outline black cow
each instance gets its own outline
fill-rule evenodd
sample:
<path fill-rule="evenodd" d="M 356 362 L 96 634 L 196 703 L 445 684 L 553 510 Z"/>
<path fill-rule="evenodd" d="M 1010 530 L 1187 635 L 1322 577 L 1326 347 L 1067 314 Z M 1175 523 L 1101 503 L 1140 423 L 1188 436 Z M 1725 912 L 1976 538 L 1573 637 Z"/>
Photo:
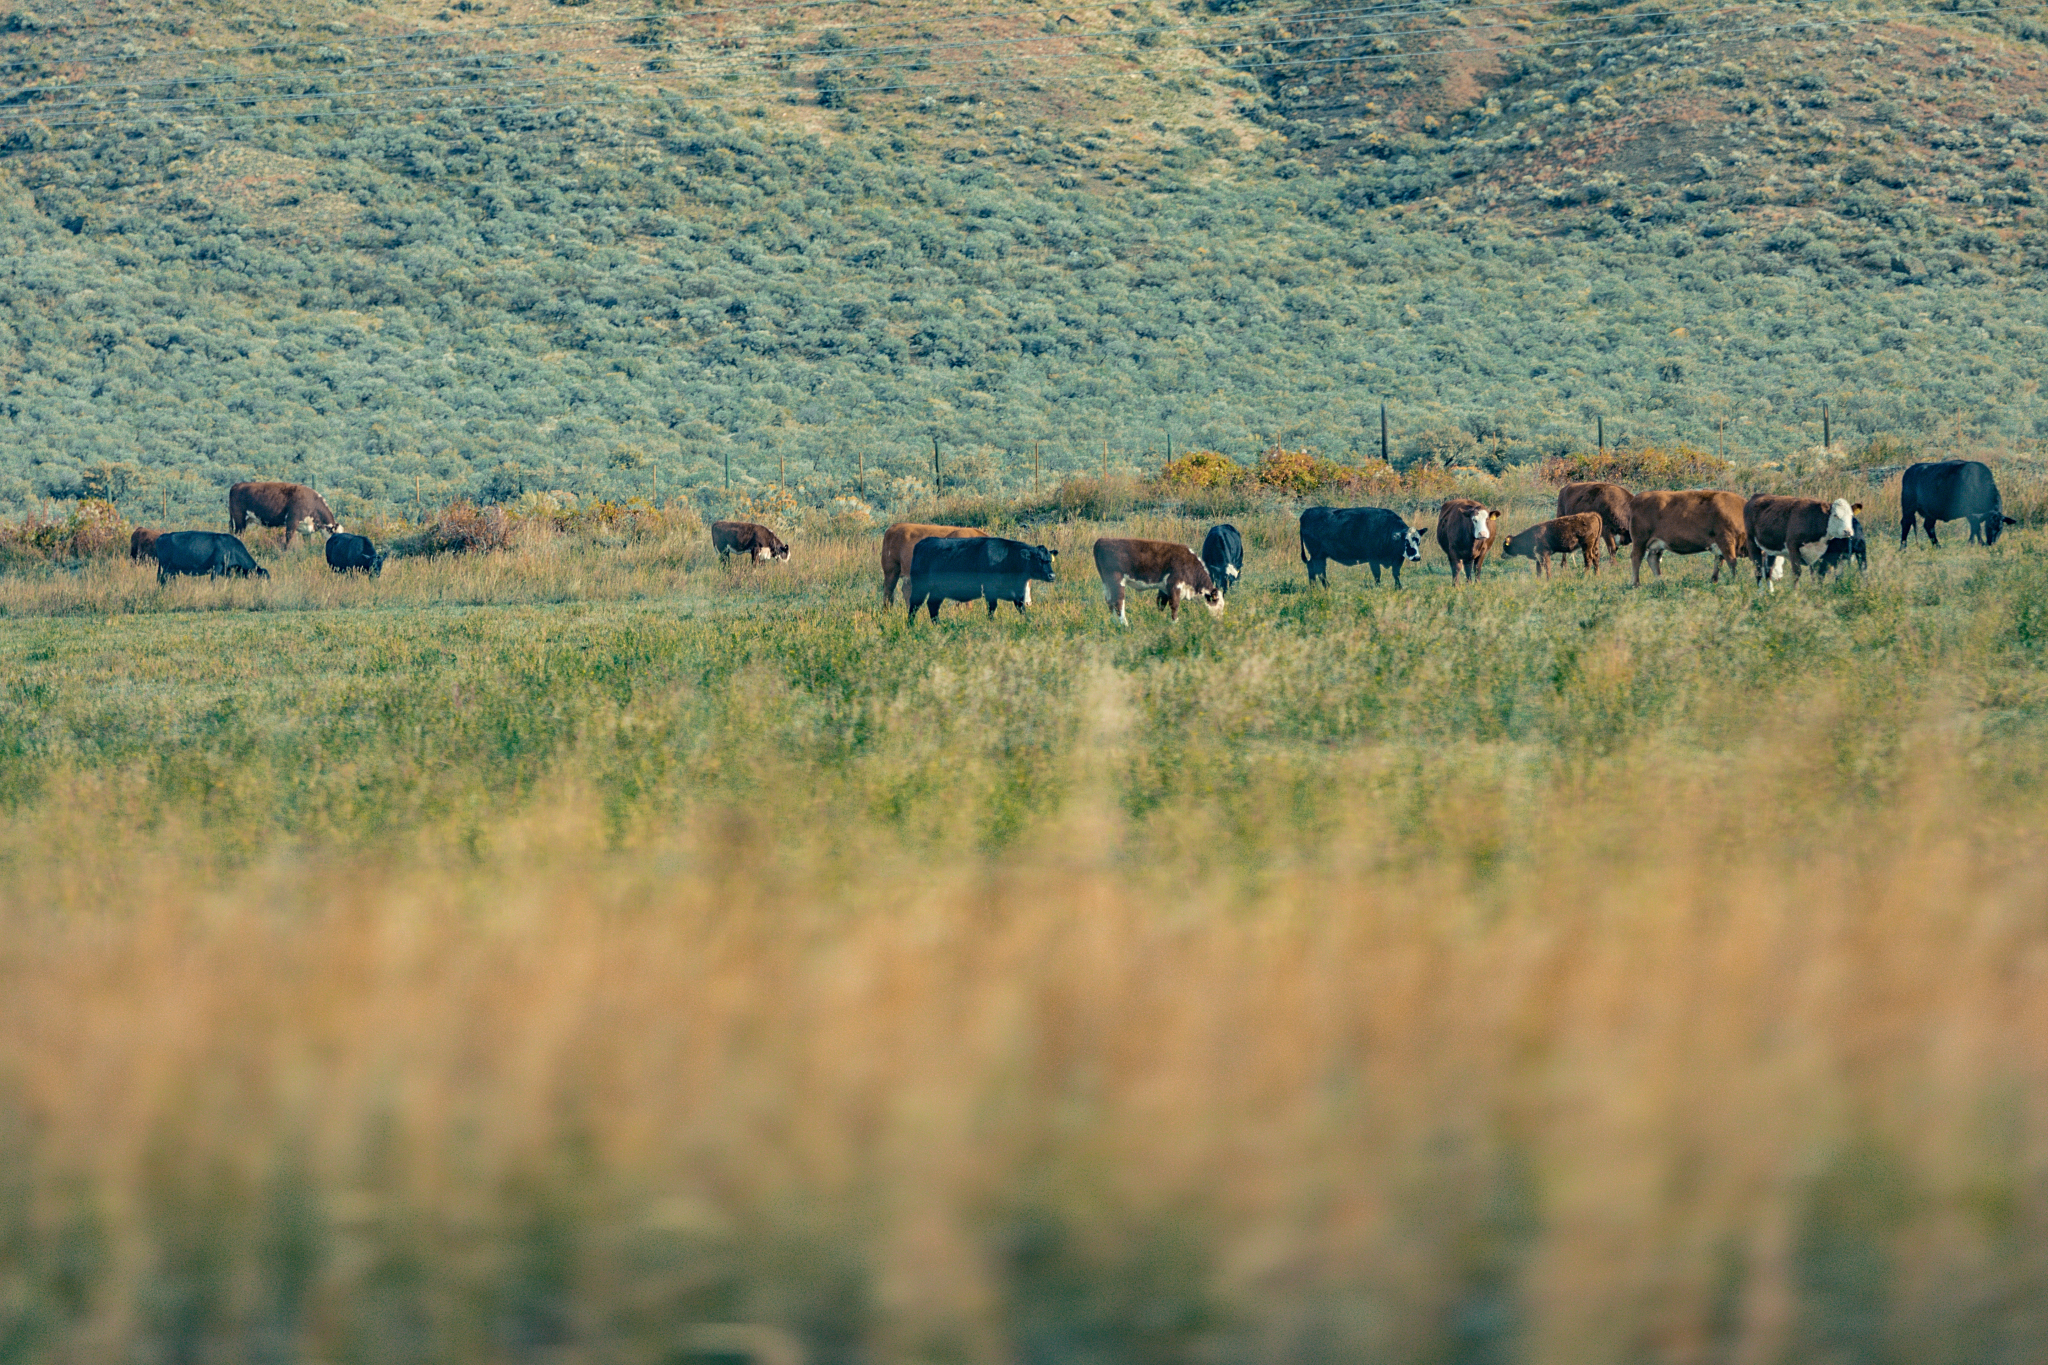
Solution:
<path fill-rule="evenodd" d="M 164 532 L 155 542 L 159 585 L 164 584 L 170 576 L 234 576 L 246 578 L 252 573 L 258 578 L 269 579 L 269 573 L 255 563 L 243 543 L 231 534 L 200 531 Z"/>
<path fill-rule="evenodd" d="M 379 577 L 388 553 L 377 551 L 369 537 L 350 533 L 337 533 L 328 538 L 325 548 L 326 563 L 337 573 L 362 571 Z"/>
<path fill-rule="evenodd" d="M 1969 522 L 1971 543 L 1995 544 L 2005 526 L 2018 524 L 2003 514 L 2000 494 L 1989 468 L 1979 461 L 1951 460 L 1914 464 L 1904 472 L 1901 494 L 1901 546 L 1909 542 L 1916 515 L 1922 519 L 1929 543 L 1938 547 L 1937 522 L 1962 518 Z"/>
<path fill-rule="evenodd" d="M 1219 524 L 1209 530 L 1203 543 L 1201 558 L 1216 588 L 1226 594 L 1241 576 L 1243 561 L 1243 548 L 1240 534 L 1235 526 L 1230 524 Z"/>
<path fill-rule="evenodd" d="M 1391 567 L 1395 587 L 1401 587 L 1401 565 L 1421 562 L 1422 531 L 1411 527 L 1398 513 L 1382 508 L 1333 508 L 1318 506 L 1306 509 L 1300 517 L 1300 553 L 1310 581 L 1327 583 L 1326 559 L 1348 566 L 1363 563 L 1370 565 L 1376 586 L 1381 580 L 1381 568 Z"/>
<path fill-rule="evenodd" d="M 1030 603 L 1031 581 L 1055 582 L 1053 555 L 1048 548 L 996 537 L 951 538 L 931 537 L 917 542 L 912 554 L 907 594 L 910 621 L 914 621 L 921 606 L 927 607 L 931 618 L 937 619 L 942 602 L 984 599 L 992 617 L 999 601 L 1010 600 L 1022 614 Z"/>
<path fill-rule="evenodd" d="M 1852 517 L 1852 532 L 1850 537 L 1831 539 L 1822 555 L 1811 567 L 1817 579 L 1824 578 L 1828 571 L 1843 566 L 1853 559 L 1859 569 L 1867 571 L 1867 544 L 1864 526 L 1859 517 Z"/>

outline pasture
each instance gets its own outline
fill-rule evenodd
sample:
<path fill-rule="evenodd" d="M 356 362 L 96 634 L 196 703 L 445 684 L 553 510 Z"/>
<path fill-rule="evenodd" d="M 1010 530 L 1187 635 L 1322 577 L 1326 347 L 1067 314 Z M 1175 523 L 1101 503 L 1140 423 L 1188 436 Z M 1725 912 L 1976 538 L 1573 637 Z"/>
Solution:
<path fill-rule="evenodd" d="M 260 583 L 173 582 L 122 562 L 0 580 L 0 1136 L 0 1359 L 673 1362 L 695 1323 L 764 1322 L 793 1333 L 814 1361 L 1921 1361 L 2034 1359 L 2048 1349 L 2048 1053 L 2048 790 L 2048 539 L 2028 524 L 1994 547 L 1897 548 L 1893 516 L 1872 496 L 1870 568 L 1757 594 L 1747 568 L 1711 587 L 1706 556 L 1668 560 L 1662 582 L 1510 561 L 1455 589 L 1433 542 L 1403 593 L 1333 565 L 1330 591 L 1307 586 L 1287 511 L 1242 514 L 1247 576 L 1222 616 L 1109 618 L 1087 552 L 1099 533 L 1200 540 L 1206 522 L 1155 514 L 1039 527 L 1061 568 L 1028 617 L 950 605 L 936 624 L 880 607 L 875 535 L 795 536 L 789 564 L 722 569 L 701 535 L 393 563 L 382 580 L 339 579 L 301 550 Z M 1550 514 L 1524 498 L 1509 529 Z"/>

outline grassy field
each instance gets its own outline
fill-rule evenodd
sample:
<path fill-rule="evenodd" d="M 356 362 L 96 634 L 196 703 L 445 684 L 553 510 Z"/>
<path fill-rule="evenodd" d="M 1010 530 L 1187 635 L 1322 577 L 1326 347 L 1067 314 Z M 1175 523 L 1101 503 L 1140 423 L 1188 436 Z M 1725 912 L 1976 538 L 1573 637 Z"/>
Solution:
<path fill-rule="evenodd" d="M 795 1334 L 815 1361 L 1961 1362 L 2035 1360 L 2048 1350 L 2048 881 L 2040 759 L 2048 716 L 2048 538 L 2030 523 L 1995 547 L 1897 548 L 1873 512 L 1871 568 L 1763 596 L 1685 559 L 1636 592 L 1621 571 L 1537 581 L 1524 561 L 1455 590 L 1434 547 L 1404 593 L 1336 568 L 1330 592 L 1306 587 L 1287 512 L 1244 514 L 1248 580 L 1221 618 L 1108 617 L 1086 551 L 1103 530 L 1198 540 L 1203 524 L 1158 514 L 1044 526 L 1065 567 L 1028 619 L 950 608 L 935 627 L 880 608 L 874 536 L 803 537 L 786 567 L 723 570 L 697 537 L 527 541 L 502 556 L 395 563 L 381 581 L 338 581 L 304 551 L 262 585 L 172 584 L 120 561 L 0 583 L 0 1360 L 677 1362 L 696 1323 L 765 1322 Z"/>

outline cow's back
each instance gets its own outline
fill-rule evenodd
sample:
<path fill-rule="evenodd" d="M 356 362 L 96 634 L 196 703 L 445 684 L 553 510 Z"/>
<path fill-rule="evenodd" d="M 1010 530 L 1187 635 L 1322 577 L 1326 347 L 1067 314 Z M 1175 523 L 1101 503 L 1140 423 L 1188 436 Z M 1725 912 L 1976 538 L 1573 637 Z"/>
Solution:
<path fill-rule="evenodd" d="M 1717 490 L 1655 490 L 1632 495 L 1630 511 L 1631 538 L 1644 547 L 1658 542 L 1678 553 L 1695 553 L 1713 546 L 1721 533 L 1731 537 L 1738 548 L 1746 544 L 1744 501 L 1738 494 Z"/>
<path fill-rule="evenodd" d="M 1607 482 L 1579 482 L 1565 484 L 1559 490 L 1555 517 L 1560 518 L 1583 513 L 1594 513 L 1599 515 L 1607 532 L 1625 534 L 1630 531 L 1632 495 L 1621 485 Z"/>
<path fill-rule="evenodd" d="M 962 539 L 987 537 L 986 531 L 980 529 L 917 523 L 895 523 L 886 529 L 882 543 L 882 567 L 885 574 L 899 576 L 909 572 L 916 545 L 927 539 Z"/>

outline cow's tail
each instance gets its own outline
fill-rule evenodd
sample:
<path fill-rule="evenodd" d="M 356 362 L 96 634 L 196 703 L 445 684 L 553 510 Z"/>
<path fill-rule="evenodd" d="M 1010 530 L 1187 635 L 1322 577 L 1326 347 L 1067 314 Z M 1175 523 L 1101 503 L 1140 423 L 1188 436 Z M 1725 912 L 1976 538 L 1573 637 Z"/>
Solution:
<path fill-rule="evenodd" d="M 1305 535 L 1298 535 L 1298 545 L 1301 561 L 1305 566 L 1310 560 L 1310 556 L 1306 548 Z"/>

